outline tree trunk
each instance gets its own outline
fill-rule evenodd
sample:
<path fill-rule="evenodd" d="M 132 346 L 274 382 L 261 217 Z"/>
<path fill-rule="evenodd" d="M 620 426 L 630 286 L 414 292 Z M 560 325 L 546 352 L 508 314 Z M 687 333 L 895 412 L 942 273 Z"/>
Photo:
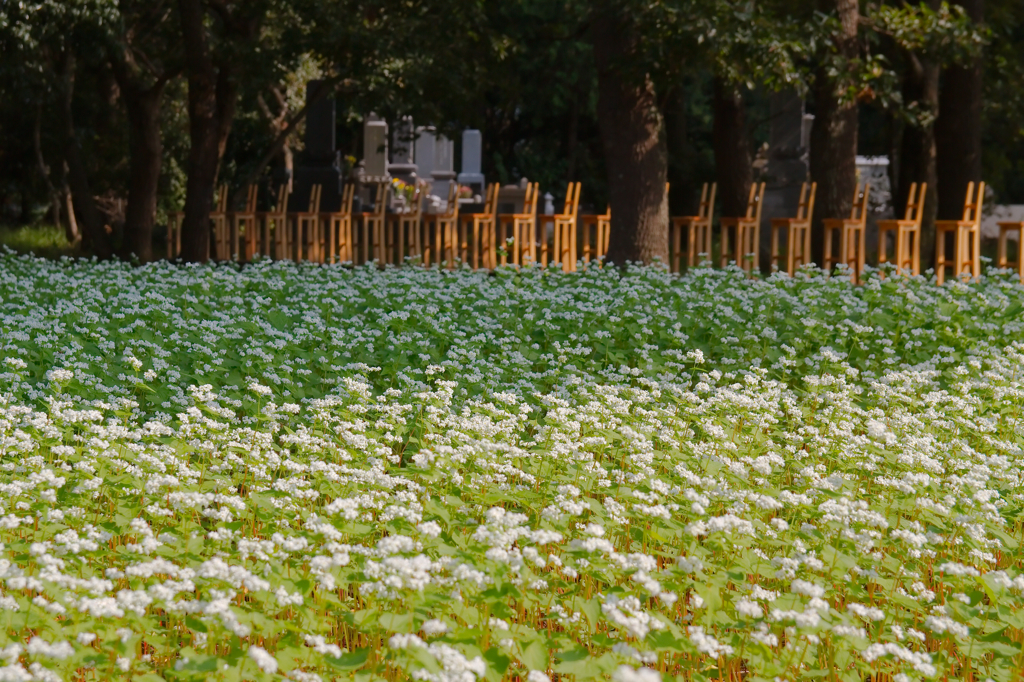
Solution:
<path fill-rule="evenodd" d="M 160 122 L 160 107 L 165 81 L 161 80 L 146 90 L 132 84 L 120 83 L 128 115 L 130 158 L 130 177 L 125 218 L 126 245 L 139 261 L 145 263 L 153 260 L 152 239 L 155 220 L 159 179 L 162 161 L 162 146 Z"/>
<path fill-rule="evenodd" d="M 845 100 L 845 91 L 849 84 L 842 76 L 832 78 L 824 67 L 817 71 L 814 86 L 815 116 L 811 132 L 809 169 L 812 180 L 817 182 L 816 201 L 812 234 L 812 250 L 816 263 L 824 264 L 824 219 L 846 217 L 850 214 L 856 182 L 856 158 L 858 134 L 857 102 Z M 823 9 L 827 9 L 829 5 L 837 11 L 840 19 L 840 32 L 834 36 L 834 47 L 840 58 L 853 59 L 858 56 L 857 31 L 859 16 L 857 0 L 825 0 Z"/>
<path fill-rule="evenodd" d="M 608 260 L 621 264 L 629 261 L 650 263 L 657 258 L 667 263 L 668 249 L 668 209 L 664 184 L 667 176 L 667 154 L 662 115 L 658 108 L 653 83 L 648 74 L 631 72 L 629 63 L 635 52 L 634 38 L 628 18 L 603 7 L 595 12 L 591 35 L 598 75 L 598 119 L 607 167 L 611 217 Z"/>
<path fill-rule="evenodd" d="M 37 107 L 33 133 L 33 142 L 37 166 L 48 192 L 51 204 L 50 215 L 53 222 L 59 228 L 62 224 L 62 206 L 64 202 L 60 192 L 51 180 L 49 166 L 46 162 L 42 151 L 41 130 L 42 108 L 40 103 Z M 74 240 L 66 227 L 66 236 L 70 244 Z"/>
<path fill-rule="evenodd" d="M 960 219 L 962 215 L 967 182 L 982 180 L 981 135 L 982 101 L 982 61 L 980 56 L 970 63 L 950 66 L 944 70 L 939 98 L 939 115 L 935 127 L 937 162 L 938 217 L 942 219 Z M 955 0 L 967 13 L 975 23 L 981 23 L 984 15 L 984 0 Z"/>
<path fill-rule="evenodd" d="M 746 214 L 750 186 L 753 180 L 750 143 L 745 118 L 745 106 L 743 98 L 737 87 L 716 77 L 713 84 L 713 141 L 718 189 L 718 195 L 721 199 L 721 216 L 740 217 Z"/>
<path fill-rule="evenodd" d="M 925 121 L 904 126 L 900 148 L 897 190 L 894 199 L 893 205 L 897 217 L 902 219 L 911 183 L 929 183 L 922 220 L 920 256 L 922 263 L 931 263 L 933 259 L 937 208 L 937 167 L 934 116 L 938 109 L 939 75 L 939 65 L 923 61 L 911 53 L 907 56 L 908 66 L 904 81 L 903 93 L 904 101 L 917 103 Z"/>
<path fill-rule="evenodd" d="M 697 203 L 694 189 L 693 150 L 689 141 L 686 114 L 686 103 L 685 90 L 681 84 L 676 84 L 665 98 L 664 110 L 666 141 L 668 156 L 667 174 L 670 185 L 669 214 L 677 216 L 688 215 L 696 215 Z"/>
<path fill-rule="evenodd" d="M 83 247 L 102 259 L 109 258 L 112 254 L 109 237 L 95 204 L 95 200 L 89 185 L 88 176 L 75 129 L 72 108 L 72 104 L 75 74 L 75 58 L 69 51 L 63 56 L 60 77 L 61 114 L 64 139 L 64 154 L 68 172 L 68 182 L 77 216 L 77 222 L 82 231 Z"/>
<path fill-rule="evenodd" d="M 181 257 L 188 262 L 204 262 L 209 258 L 210 224 L 209 220 L 219 161 L 219 130 L 217 96 L 217 76 L 205 32 L 203 10 L 200 0 L 179 0 L 188 87 L 188 105 L 190 146 L 187 168 L 186 196 L 182 229 L 182 242 Z"/>

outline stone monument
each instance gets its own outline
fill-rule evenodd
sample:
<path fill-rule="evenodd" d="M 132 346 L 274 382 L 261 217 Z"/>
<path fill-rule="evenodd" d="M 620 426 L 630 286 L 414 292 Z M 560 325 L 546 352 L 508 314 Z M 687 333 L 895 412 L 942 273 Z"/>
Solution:
<path fill-rule="evenodd" d="M 321 87 L 325 87 L 322 81 L 314 80 L 307 83 L 306 96 L 308 110 L 305 125 L 305 149 L 299 156 L 299 163 L 294 171 L 293 187 L 289 202 L 289 211 L 307 211 L 313 184 L 321 185 L 321 210 L 326 212 L 340 210 L 343 178 L 341 159 L 336 147 L 335 129 L 336 105 L 333 97 L 317 98 Z"/>
<path fill-rule="evenodd" d="M 448 140 L 444 135 L 437 135 L 434 142 L 434 164 L 430 176 L 432 183 L 432 192 L 446 202 L 451 183 L 457 179 L 454 170 L 454 140 Z"/>
<path fill-rule="evenodd" d="M 766 189 L 762 211 L 761 240 L 762 263 L 770 263 L 768 256 L 771 234 L 770 219 L 777 217 L 792 217 L 796 215 L 802 183 L 808 181 L 808 168 L 810 129 L 814 117 L 806 114 L 804 101 L 795 90 L 785 90 L 770 95 L 770 126 L 767 161 L 760 178 L 755 180 L 766 182 Z"/>
<path fill-rule="evenodd" d="M 414 184 L 417 178 L 417 167 L 415 155 L 415 130 L 411 116 L 406 116 L 399 119 L 395 126 L 392 142 L 391 161 L 388 165 L 388 172 L 392 177 L 397 178 L 408 184 Z"/>
<path fill-rule="evenodd" d="M 370 112 L 364 123 L 363 151 L 364 159 L 364 182 L 371 183 L 383 181 L 389 179 L 387 171 L 388 145 L 388 127 L 386 122 L 380 119 L 374 114 Z"/>
<path fill-rule="evenodd" d="M 482 160 L 482 136 L 479 130 L 468 129 L 463 131 L 462 140 L 462 167 L 458 177 L 459 184 L 469 186 L 473 189 L 474 194 L 480 195 L 484 193 L 486 181 L 484 176 L 481 172 Z"/>

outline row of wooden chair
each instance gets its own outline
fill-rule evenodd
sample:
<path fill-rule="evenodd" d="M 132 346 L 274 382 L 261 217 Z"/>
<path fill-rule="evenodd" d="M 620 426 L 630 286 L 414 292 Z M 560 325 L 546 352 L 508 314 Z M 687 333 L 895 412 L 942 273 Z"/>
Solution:
<path fill-rule="evenodd" d="M 338 212 L 320 211 L 321 187 L 314 184 L 306 211 L 288 213 L 288 186 L 280 187 L 274 210 L 257 212 L 257 187 L 249 186 L 244 210 L 229 213 L 227 186 L 219 188 L 212 217 L 211 258 L 252 260 L 256 255 L 329 263 L 337 262 L 399 264 L 412 257 L 427 265 L 466 263 L 474 268 L 490 269 L 499 265 L 560 264 L 564 270 L 575 271 L 581 251 L 583 263 L 603 259 L 608 249 L 611 214 L 579 215 L 580 183 L 569 183 L 562 212 L 552 215 L 537 215 L 538 183 L 527 184 L 521 213 L 498 214 L 499 185 L 488 185 L 482 212 L 460 214 L 455 185 L 451 186 L 444 213 L 424 214 L 419 188 L 413 195 L 406 213 L 386 213 L 388 183 L 376 184 L 374 210 L 353 214 L 354 185 L 346 184 Z M 950 269 L 955 277 L 980 276 L 980 223 L 985 184 L 969 183 L 962 220 L 937 222 L 937 278 L 941 285 Z M 795 216 L 771 219 L 770 267 L 793 275 L 799 267 L 811 263 L 811 221 L 815 206 L 816 183 L 803 183 Z M 879 263 L 891 263 L 910 274 L 920 274 L 920 238 L 927 184 L 912 184 L 903 218 L 879 221 Z M 824 269 L 843 263 L 857 282 L 864 271 L 866 223 L 871 185 L 856 188 L 849 217 L 825 220 Z M 757 182 L 750 187 L 745 215 L 721 217 L 719 264 L 724 267 L 733 261 L 749 273 L 758 271 L 761 217 L 766 184 Z M 672 217 L 670 228 L 670 269 L 675 273 L 711 258 L 713 211 L 717 185 L 704 184 L 697 215 Z M 1010 231 L 1024 238 L 1024 223 L 1000 223 L 999 267 L 1008 267 L 1007 244 Z M 180 250 L 181 212 L 169 220 L 168 258 L 175 258 Z M 953 238 L 952 260 L 946 256 L 947 235 Z M 1014 264 L 1024 280 L 1024 260 L 1018 256 Z"/>
<path fill-rule="evenodd" d="M 985 182 L 968 185 L 962 219 L 936 221 L 936 270 L 938 283 L 943 284 L 949 270 L 955 278 L 973 278 L 980 276 L 980 252 L 981 220 Z M 824 269 L 830 272 L 839 262 L 847 266 L 854 281 L 858 283 L 865 267 L 865 244 L 870 184 L 855 188 L 850 217 L 825 219 Z M 899 270 L 915 275 L 920 275 L 920 238 L 927 184 L 912 183 L 903 218 L 878 221 L 879 239 L 879 263 L 893 262 Z M 817 183 L 802 183 L 796 216 L 771 219 L 770 257 L 772 270 L 784 270 L 792 276 L 798 268 L 811 262 L 811 228 Z M 721 232 L 720 263 L 723 268 L 732 260 L 750 273 L 759 269 L 760 223 L 765 187 L 763 183 L 751 185 L 745 216 L 720 218 Z M 705 186 L 702 192 L 700 216 L 673 220 L 674 248 L 670 264 L 675 271 L 681 268 L 682 243 L 693 244 L 687 255 L 687 264 L 692 268 L 696 254 L 711 254 L 711 214 L 716 186 Z M 1024 222 L 1001 222 L 1000 227 L 998 266 L 1004 268 L 1010 265 L 1007 246 L 1009 233 L 1016 232 L 1019 240 L 1024 237 Z M 1013 263 L 1024 282 L 1024 260 L 1019 247 L 1017 260 Z M 946 257 L 948 236 L 952 236 L 952 260 Z M 890 262 L 890 238 L 893 258 Z M 683 235 L 688 226 L 690 235 Z"/>

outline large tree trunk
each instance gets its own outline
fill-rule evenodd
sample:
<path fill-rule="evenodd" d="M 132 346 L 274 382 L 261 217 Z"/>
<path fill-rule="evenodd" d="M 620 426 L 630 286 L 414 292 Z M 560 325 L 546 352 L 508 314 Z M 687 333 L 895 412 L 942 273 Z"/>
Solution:
<path fill-rule="evenodd" d="M 893 205 L 897 217 L 902 218 L 911 184 L 927 182 L 928 188 L 922 221 L 920 254 L 922 263 L 931 263 L 933 258 L 937 207 L 937 170 L 934 116 L 938 109 L 939 65 L 920 60 L 916 55 L 911 54 L 907 56 L 908 64 L 903 90 L 904 101 L 917 103 L 925 120 L 915 125 L 906 125 L 903 130 L 899 156 L 898 181 Z"/>
<path fill-rule="evenodd" d="M 153 260 L 152 241 L 157 202 L 158 186 L 162 161 L 162 147 L 160 121 L 160 105 L 165 81 L 161 81 L 147 89 L 140 89 L 123 82 L 121 86 L 128 114 L 131 175 L 129 185 L 125 219 L 126 247 L 143 263 Z"/>
<path fill-rule="evenodd" d="M 723 216 L 740 217 L 745 215 L 752 178 L 752 167 L 750 143 L 745 118 L 745 106 L 743 98 L 737 87 L 716 77 L 713 86 L 713 143 L 715 156 L 716 178 Z"/>
<path fill-rule="evenodd" d="M 595 11 L 591 34 L 598 74 L 598 117 L 607 168 L 611 216 L 608 260 L 621 264 L 629 261 L 649 263 L 658 258 L 667 263 L 668 249 L 668 208 L 664 186 L 667 174 L 667 154 L 662 115 L 658 108 L 653 83 L 648 75 L 632 72 L 628 65 L 635 49 L 633 30 L 627 17 L 606 8 Z"/>
<path fill-rule="evenodd" d="M 182 230 L 182 244 L 181 257 L 187 262 L 205 262 L 209 255 L 210 227 L 209 219 L 219 162 L 219 128 L 217 98 L 217 74 L 210 52 L 204 25 L 203 9 L 200 0 L 179 0 L 179 5 L 188 82 L 188 105 L 190 146 L 187 169 L 186 197 Z"/>
<path fill-rule="evenodd" d="M 857 102 L 845 100 L 845 90 L 849 84 L 841 75 L 837 78 L 830 77 L 825 68 L 820 68 L 816 75 L 814 86 L 815 116 L 811 132 L 809 169 L 811 178 L 818 183 L 812 237 L 812 250 L 816 263 L 824 263 L 824 230 L 822 222 L 825 218 L 847 217 L 851 209 L 854 190 L 856 186 L 856 158 L 858 134 Z M 834 36 L 834 47 L 840 58 L 853 59 L 858 56 L 857 31 L 859 16 L 857 0 L 825 0 L 819 3 L 823 10 L 835 8 L 840 20 L 840 32 Z"/>
<path fill-rule="evenodd" d="M 938 216 L 942 219 L 959 219 L 962 215 L 967 182 L 982 180 L 981 137 L 982 97 L 982 61 L 979 57 L 967 64 L 950 66 L 944 70 L 939 98 L 939 116 L 935 126 L 938 186 Z M 981 23 L 984 15 L 984 0 L 955 0 L 956 4 L 960 4 L 975 23 Z"/>
<path fill-rule="evenodd" d="M 72 104 L 75 75 L 75 58 L 69 51 L 62 59 L 60 79 L 60 108 L 64 138 L 64 155 L 68 171 L 67 175 L 74 208 L 77 214 L 77 224 L 82 228 L 83 247 L 102 259 L 109 258 L 112 254 L 109 237 L 95 204 L 74 123 Z"/>

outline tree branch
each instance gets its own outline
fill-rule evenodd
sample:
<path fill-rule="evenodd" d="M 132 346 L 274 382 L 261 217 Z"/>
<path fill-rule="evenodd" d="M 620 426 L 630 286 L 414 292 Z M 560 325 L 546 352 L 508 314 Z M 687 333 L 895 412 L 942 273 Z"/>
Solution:
<path fill-rule="evenodd" d="M 287 119 L 282 129 L 269 149 L 254 169 L 249 172 L 242 182 L 239 188 L 232 196 L 231 205 L 236 205 L 242 201 L 248 186 L 256 181 L 274 158 L 280 152 L 289 136 L 291 135 L 298 123 L 306 117 L 310 105 L 318 102 L 336 89 L 340 83 L 350 87 L 352 83 L 347 79 L 343 79 L 338 75 L 321 82 L 316 90 L 301 108 Z"/>

